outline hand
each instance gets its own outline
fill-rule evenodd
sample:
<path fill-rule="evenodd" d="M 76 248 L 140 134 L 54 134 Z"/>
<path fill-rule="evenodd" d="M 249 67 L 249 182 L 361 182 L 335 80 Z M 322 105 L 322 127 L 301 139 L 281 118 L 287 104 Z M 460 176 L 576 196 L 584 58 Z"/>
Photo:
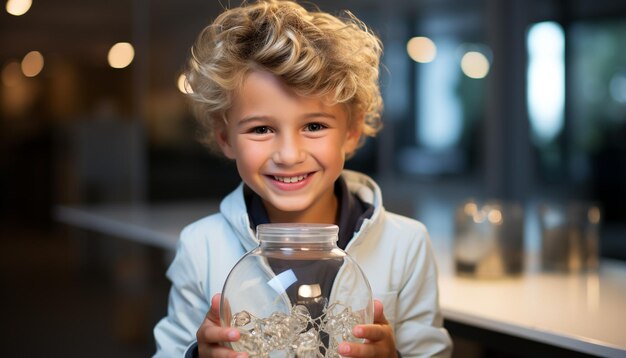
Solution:
<path fill-rule="evenodd" d="M 383 312 L 383 305 L 379 300 L 374 300 L 374 323 L 366 325 L 358 325 L 353 328 L 353 336 L 365 339 L 365 343 L 354 343 L 344 342 L 339 345 L 338 352 L 345 357 L 397 357 L 393 329 L 386 319 Z"/>
<path fill-rule="evenodd" d="M 239 331 L 234 328 L 222 328 L 220 324 L 219 311 L 221 294 L 215 294 L 211 300 L 211 306 L 202 324 L 196 334 L 198 345 L 198 349 L 199 357 L 228 358 L 242 358 L 247 357 L 247 353 L 239 353 L 234 351 L 230 348 L 223 345 L 223 342 L 228 342 L 237 341 L 240 337 Z"/>

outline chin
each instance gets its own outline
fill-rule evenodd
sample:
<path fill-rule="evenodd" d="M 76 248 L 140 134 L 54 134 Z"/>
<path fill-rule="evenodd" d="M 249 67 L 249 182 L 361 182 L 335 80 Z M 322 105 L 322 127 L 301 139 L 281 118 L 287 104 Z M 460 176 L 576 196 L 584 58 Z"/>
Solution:
<path fill-rule="evenodd" d="M 274 205 L 274 208 L 279 211 L 287 213 L 299 213 L 304 211 L 308 208 L 306 206 L 298 205 L 286 205 L 282 204 L 284 205 Z"/>
<path fill-rule="evenodd" d="M 303 204 L 303 200 L 282 200 L 278 202 L 270 202 L 274 209 L 286 213 L 298 213 L 306 211 L 310 207 L 304 203 Z"/>

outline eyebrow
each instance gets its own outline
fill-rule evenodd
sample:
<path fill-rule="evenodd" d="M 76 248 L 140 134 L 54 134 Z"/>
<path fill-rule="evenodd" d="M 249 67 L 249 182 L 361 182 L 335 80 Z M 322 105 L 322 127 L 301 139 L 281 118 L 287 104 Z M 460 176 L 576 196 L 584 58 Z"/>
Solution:
<path fill-rule="evenodd" d="M 251 116 L 245 117 L 238 122 L 236 126 L 242 126 L 247 124 L 247 123 L 259 120 L 265 120 L 272 119 L 272 117 L 264 116 L 259 116 L 253 115 Z M 308 113 L 301 117 L 307 119 L 322 117 L 330 119 L 336 119 L 336 116 L 330 113 L 324 112 L 315 112 L 311 113 Z"/>
<path fill-rule="evenodd" d="M 248 116 L 250 117 L 245 117 L 239 121 L 237 122 L 237 126 L 240 127 L 246 125 L 247 123 L 259 120 L 265 120 L 270 118 L 271 117 L 263 116 Z"/>
<path fill-rule="evenodd" d="M 304 116 L 304 118 L 309 119 L 307 118 L 323 117 L 331 119 L 336 119 L 336 118 L 333 114 L 325 112 L 316 112 L 312 113 L 309 113 Z"/>

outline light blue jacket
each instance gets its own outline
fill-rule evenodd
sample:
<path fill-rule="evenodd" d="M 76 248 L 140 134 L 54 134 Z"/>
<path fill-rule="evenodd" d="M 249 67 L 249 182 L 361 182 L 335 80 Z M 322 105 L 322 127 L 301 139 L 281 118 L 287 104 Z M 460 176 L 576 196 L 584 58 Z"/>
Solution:
<path fill-rule="evenodd" d="M 366 219 L 345 250 L 357 261 L 369 280 L 375 298 L 383 302 L 385 318 L 392 324 L 395 333 L 396 347 L 403 357 L 449 357 L 451 352 L 451 340 L 442 323 L 438 300 L 437 271 L 426 228 L 419 221 L 384 211 L 380 188 L 371 178 L 359 173 L 346 170 L 342 174 L 350 190 L 362 200 L 374 206 L 372 218 Z M 172 282 L 167 316 L 158 323 L 154 330 L 157 347 L 157 352 L 154 357 L 183 357 L 188 347 L 194 343 L 197 331 L 209 308 L 211 296 L 221 291 L 229 271 L 244 254 L 259 245 L 251 228 L 243 195 L 243 185 L 223 199 L 220 205 L 220 212 L 202 219 L 188 226 L 182 231 L 175 258 L 166 274 Z"/>

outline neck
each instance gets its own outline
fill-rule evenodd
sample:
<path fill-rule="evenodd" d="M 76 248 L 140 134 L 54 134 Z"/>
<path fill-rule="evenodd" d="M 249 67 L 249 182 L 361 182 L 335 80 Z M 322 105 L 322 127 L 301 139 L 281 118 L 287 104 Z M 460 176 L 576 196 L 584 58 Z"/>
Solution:
<path fill-rule="evenodd" d="M 326 199 L 321 200 L 312 207 L 301 211 L 295 211 L 287 212 L 279 210 L 265 202 L 264 202 L 270 222 L 275 223 L 312 223 L 333 224 L 337 224 L 338 216 L 338 200 L 334 193 Z"/>

